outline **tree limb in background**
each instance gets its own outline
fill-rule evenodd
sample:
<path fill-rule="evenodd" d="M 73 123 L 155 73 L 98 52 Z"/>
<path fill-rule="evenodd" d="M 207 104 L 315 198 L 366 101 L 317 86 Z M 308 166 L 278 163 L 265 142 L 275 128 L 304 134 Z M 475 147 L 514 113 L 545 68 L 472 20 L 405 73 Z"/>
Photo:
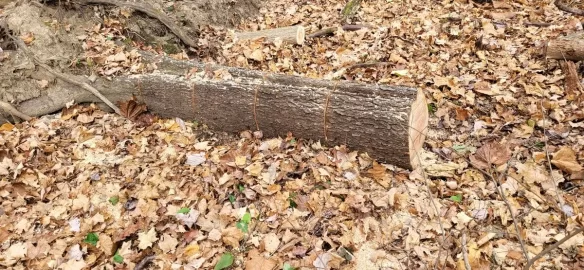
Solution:
<path fill-rule="evenodd" d="M 121 7 L 127 7 L 144 13 L 152 17 L 157 19 L 167 27 L 179 38 L 182 42 L 191 47 L 198 47 L 197 41 L 193 39 L 179 26 L 174 23 L 172 19 L 163 13 L 152 8 L 146 3 L 132 2 L 120 0 L 77 0 L 81 3 L 85 3 L 106 4 L 115 5 Z"/>
<path fill-rule="evenodd" d="M 556 0 L 555 3 L 555 4 L 558 8 L 559 9 L 563 11 L 575 14 L 575 15 L 584 16 L 584 10 L 579 9 L 577 8 L 573 8 L 564 3 L 560 0 Z"/>
<path fill-rule="evenodd" d="M 96 96 L 114 110 L 117 114 L 121 114 L 120 109 L 99 92 L 99 91 L 90 85 L 86 83 L 78 81 L 70 76 L 56 71 L 41 61 L 29 51 L 23 41 L 9 34 L 8 35 L 29 58 L 38 65 L 57 77 L 67 82 L 78 86 L 90 92 Z"/>

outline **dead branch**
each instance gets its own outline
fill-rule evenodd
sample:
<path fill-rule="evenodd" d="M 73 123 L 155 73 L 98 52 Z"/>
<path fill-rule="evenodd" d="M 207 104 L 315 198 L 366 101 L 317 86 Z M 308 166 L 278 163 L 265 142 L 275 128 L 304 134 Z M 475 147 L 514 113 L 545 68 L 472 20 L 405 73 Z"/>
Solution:
<path fill-rule="evenodd" d="M 67 82 L 78 86 L 90 92 L 96 96 L 114 110 L 117 114 L 121 114 L 120 109 L 99 92 L 98 90 L 88 84 L 84 82 L 80 82 L 66 74 L 61 73 L 54 70 L 50 67 L 41 61 L 31 52 L 27 48 L 23 41 L 9 34 L 7 34 L 30 59 L 38 65 L 57 77 Z"/>
<path fill-rule="evenodd" d="M 135 267 L 134 270 L 140 270 L 145 269 L 146 266 L 155 259 L 156 256 L 154 255 L 144 257 Z"/>
<path fill-rule="evenodd" d="M 386 66 L 392 64 L 388 62 L 367 62 L 365 63 L 358 63 L 350 66 L 345 69 L 349 70 L 357 68 L 364 68 L 380 66 Z"/>
<path fill-rule="evenodd" d="M 7 113 L 22 119 L 26 121 L 28 121 L 32 119 L 33 118 L 29 116 L 23 113 L 22 113 L 16 109 L 9 103 L 0 100 L 0 109 L 1 109 Z"/>
<path fill-rule="evenodd" d="M 179 26 L 174 23 L 172 19 L 163 13 L 152 8 L 146 3 L 132 2 L 120 0 L 78 0 L 79 2 L 87 4 L 91 3 L 100 4 L 106 4 L 115 5 L 121 7 L 127 7 L 144 13 L 158 20 L 171 30 L 180 40 L 187 45 L 191 47 L 198 47 L 197 41 L 193 39 Z"/>
<path fill-rule="evenodd" d="M 551 23 L 537 22 L 525 22 L 524 25 L 527 26 L 545 27 L 548 27 L 552 25 Z"/>
<path fill-rule="evenodd" d="M 584 16 L 584 10 L 579 9 L 577 8 L 573 8 L 564 3 L 560 0 L 556 0 L 554 4 L 561 10 L 567 12 L 575 14 L 575 15 Z"/>
<path fill-rule="evenodd" d="M 577 235 L 584 231 L 584 227 L 580 227 L 582 228 L 579 228 L 573 232 L 567 235 L 563 238 L 557 242 L 551 245 L 542 251 L 533 258 L 530 260 L 528 262 L 524 268 L 524 270 L 529 270 L 534 263 L 542 257 L 549 253 L 554 249 L 558 247 L 565 242 L 576 235 Z"/>
<path fill-rule="evenodd" d="M 334 34 L 338 27 L 329 27 L 317 31 L 307 36 L 309 38 L 315 38 Z M 366 28 L 371 28 L 373 27 L 369 25 L 353 24 L 347 24 L 340 27 L 345 31 L 355 31 Z"/>

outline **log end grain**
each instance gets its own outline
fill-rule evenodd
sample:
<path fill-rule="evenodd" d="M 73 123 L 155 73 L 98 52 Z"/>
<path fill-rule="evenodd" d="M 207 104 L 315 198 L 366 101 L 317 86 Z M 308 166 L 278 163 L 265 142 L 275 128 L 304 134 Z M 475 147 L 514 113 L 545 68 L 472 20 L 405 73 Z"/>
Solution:
<path fill-rule="evenodd" d="M 421 89 L 418 89 L 417 96 L 411 107 L 411 111 L 409 117 L 409 131 L 408 129 L 409 137 L 409 145 L 410 161 L 412 169 L 416 169 L 420 164 L 420 153 L 422 149 L 425 139 L 427 131 L 429 115 L 427 105 L 426 99 Z"/>

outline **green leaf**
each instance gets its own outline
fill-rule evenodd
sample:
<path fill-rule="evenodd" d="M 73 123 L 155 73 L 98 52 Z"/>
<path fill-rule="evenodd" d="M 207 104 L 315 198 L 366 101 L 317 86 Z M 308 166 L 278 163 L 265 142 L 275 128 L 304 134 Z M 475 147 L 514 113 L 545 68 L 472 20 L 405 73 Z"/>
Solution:
<path fill-rule="evenodd" d="M 250 223 L 251 219 L 251 214 L 248 212 L 247 212 L 242 216 L 241 221 L 246 223 Z"/>
<path fill-rule="evenodd" d="M 294 270 L 296 269 L 289 264 L 290 263 L 285 263 L 283 266 L 282 270 Z"/>
<path fill-rule="evenodd" d="M 92 232 L 92 233 L 87 234 L 86 239 L 85 237 L 84 242 L 88 243 L 94 246 L 96 246 L 96 245 L 99 240 L 98 236 L 97 234 Z"/>
<path fill-rule="evenodd" d="M 451 196 L 450 199 L 455 202 L 460 203 L 462 200 L 462 194 L 456 194 L 458 195 Z"/>
<path fill-rule="evenodd" d="M 294 145 L 294 143 L 295 145 L 297 141 L 295 140 L 297 139 L 291 139 L 290 144 Z"/>
<path fill-rule="evenodd" d="M 229 201 L 232 203 L 234 203 L 236 199 L 236 197 L 232 194 L 230 194 L 229 197 Z"/>
<path fill-rule="evenodd" d="M 113 261 L 117 263 L 123 263 L 123 259 L 124 260 L 122 256 L 118 254 L 120 253 L 117 250 L 113 258 Z"/>
<path fill-rule="evenodd" d="M 239 192 L 243 192 L 245 190 L 245 186 L 241 184 L 239 184 L 238 187 Z"/>
<path fill-rule="evenodd" d="M 428 110 L 428 112 L 433 115 L 437 110 L 437 108 L 435 104 L 433 103 L 429 103 L 427 104 Z"/>
<path fill-rule="evenodd" d="M 217 263 L 214 268 L 214 270 L 221 270 L 229 267 L 233 264 L 234 258 L 233 254 L 229 252 L 223 254 Z"/>
<path fill-rule="evenodd" d="M 295 208 L 297 207 L 297 203 L 291 199 L 289 199 L 289 203 L 290 203 L 289 207 L 291 208 Z"/>
<path fill-rule="evenodd" d="M 183 208 L 179 209 L 177 213 L 184 214 L 188 214 L 190 212 L 190 208 L 186 207 L 181 207 Z"/>
<path fill-rule="evenodd" d="M 242 231 L 242 232 L 247 233 L 248 233 L 249 229 L 248 223 L 241 221 L 240 221 L 236 223 L 236 227 Z"/>
<path fill-rule="evenodd" d="M 108 201 L 113 205 L 115 206 L 119 201 L 119 196 L 113 196 L 111 197 L 110 197 Z"/>

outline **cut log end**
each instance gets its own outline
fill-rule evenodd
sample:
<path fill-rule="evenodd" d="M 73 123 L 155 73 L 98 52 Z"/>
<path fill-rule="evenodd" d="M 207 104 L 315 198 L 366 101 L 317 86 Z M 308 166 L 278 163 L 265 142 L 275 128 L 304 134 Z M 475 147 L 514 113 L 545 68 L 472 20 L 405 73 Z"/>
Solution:
<path fill-rule="evenodd" d="M 248 40 L 260 38 L 264 37 L 269 42 L 276 42 L 276 40 L 281 40 L 282 43 L 301 45 L 305 42 L 305 28 L 299 24 L 294 26 L 284 27 L 280 28 L 268 29 L 259 31 L 251 32 L 245 32 L 235 33 L 236 38 L 239 40 Z"/>
<path fill-rule="evenodd" d="M 417 96 L 411 107 L 411 111 L 409 117 L 409 125 L 408 129 L 410 162 L 411 166 L 414 170 L 419 167 L 420 163 L 420 153 L 422 149 L 425 139 L 427 131 L 429 115 L 426 100 L 422 90 L 418 88 Z"/>

